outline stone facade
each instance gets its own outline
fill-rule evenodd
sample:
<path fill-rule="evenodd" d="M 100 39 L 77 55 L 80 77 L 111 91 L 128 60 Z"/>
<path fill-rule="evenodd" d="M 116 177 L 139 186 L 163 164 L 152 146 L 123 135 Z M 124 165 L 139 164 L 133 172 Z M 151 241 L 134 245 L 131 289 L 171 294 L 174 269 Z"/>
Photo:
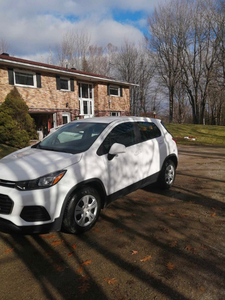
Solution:
<path fill-rule="evenodd" d="M 25 101 L 29 108 L 29 111 L 32 117 L 34 117 L 37 127 L 45 127 L 48 131 L 53 126 L 63 124 L 63 114 L 69 113 L 71 121 L 77 118 L 84 118 L 80 115 L 79 92 L 79 81 L 74 74 L 74 91 L 67 91 L 57 90 L 56 81 L 56 75 L 46 71 L 41 73 L 41 88 L 15 86 Z M 127 85 L 122 87 L 123 91 L 122 97 L 114 96 L 107 96 L 107 83 L 103 83 L 100 78 L 98 82 L 88 81 L 88 75 L 87 78 L 87 83 L 92 84 L 94 89 L 94 116 L 110 116 L 110 112 L 117 112 L 121 115 L 129 115 L 130 108 L 129 93 L 129 86 Z M 0 104 L 2 104 L 6 96 L 14 86 L 9 83 L 8 66 L 6 65 L 0 64 Z M 20 67 L 19 71 L 29 71 L 26 69 Z M 40 119 L 46 120 L 41 124 Z M 70 73 L 68 79 L 72 78 Z M 56 117 L 54 121 L 54 113 Z M 53 125 L 53 121 L 57 123 Z M 35 72 L 35 67 L 32 71 Z"/>
<path fill-rule="evenodd" d="M 122 88 L 123 92 L 123 96 L 121 97 L 109 95 L 107 95 L 107 84 L 102 84 L 100 83 L 95 86 L 94 93 L 95 95 L 95 99 L 98 99 L 98 101 L 95 101 L 95 115 L 100 117 L 101 116 L 110 116 L 111 111 L 112 112 L 119 112 L 121 116 L 129 115 L 130 109 L 129 91 L 129 87 L 124 87 Z"/>
<path fill-rule="evenodd" d="M 79 110 L 78 93 L 78 88 L 76 80 L 74 83 L 75 85 L 74 92 L 57 90 L 56 87 L 56 78 L 53 74 L 43 73 L 41 76 L 41 88 L 26 87 L 16 86 L 18 91 L 21 95 L 28 106 L 32 110 L 36 108 L 38 112 L 41 109 L 64 109 L 69 108 L 73 110 Z M 13 86 L 9 84 L 7 68 L 0 66 L 0 104 L 3 102 L 7 94 L 9 93 Z M 22 71 L 26 71 L 25 69 L 21 69 Z"/>

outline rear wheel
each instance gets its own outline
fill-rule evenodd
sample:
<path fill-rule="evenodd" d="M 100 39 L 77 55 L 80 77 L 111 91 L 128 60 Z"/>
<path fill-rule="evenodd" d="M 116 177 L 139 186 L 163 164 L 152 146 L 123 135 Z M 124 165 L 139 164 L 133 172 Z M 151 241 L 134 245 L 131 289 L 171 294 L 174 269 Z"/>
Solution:
<path fill-rule="evenodd" d="M 167 160 L 164 164 L 161 170 L 161 171 L 158 182 L 160 187 L 164 189 L 168 189 L 173 185 L 175 178 L 176 170 L 175 165 L 172 160 Z"/>
<path fill-rule="evenodd" d="M 99 195 L 97 191 L 90 187 L 84 187 L 73 194 L 69 200 L 66 206 L 64 214 L 63 223 L 63 228 L 67 231 L 71 233 L 75 233 L 84 232 L 92 228 L 96 222 L 99 216 L 101 208 L 101 200 Z"/>

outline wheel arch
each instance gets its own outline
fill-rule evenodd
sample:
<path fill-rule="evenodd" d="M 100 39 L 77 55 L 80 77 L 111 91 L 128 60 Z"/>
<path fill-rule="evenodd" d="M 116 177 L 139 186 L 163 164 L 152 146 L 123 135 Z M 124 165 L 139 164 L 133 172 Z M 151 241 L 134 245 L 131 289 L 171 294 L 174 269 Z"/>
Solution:
<path fill-rule="evenodd" d="M 163 168 L 163 165 L 167 162 L 165 161 L 171 160 L 174 164 L 176 169 L 178 165 L 178 159 L 176 155 L 174 154 L 170 154 L 172 155 L 167 156 L 164 161 L 162 165 Z"/>
<path fill-rule="evenodd" d="M 106 192 L 103 183 L 98 178 L 94 178 L 92 179 L 86 180 L 77 184 L 73 187 L 70 190 L 67 194 L 65 198 L 61 209 L 60 218 L 60 226 L 62 226 L 62 223 L 65 210 L 67 204 L 72 195 L 77 191 L 82 188 L 86 186 L 94 188 L 99 194 L 101 199 L 101 209 L 104 208 L 106 201 Z"/>

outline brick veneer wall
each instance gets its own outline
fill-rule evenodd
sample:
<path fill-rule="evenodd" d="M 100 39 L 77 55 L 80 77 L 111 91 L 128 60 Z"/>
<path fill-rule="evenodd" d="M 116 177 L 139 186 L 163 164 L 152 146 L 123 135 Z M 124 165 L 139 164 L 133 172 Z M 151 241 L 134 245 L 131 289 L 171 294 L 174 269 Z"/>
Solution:
<path fill-rule="evenodd" d="M 100 83 L 95 85 L 94 91 L 95 99 L 98 99 L 98 101 L 95 100 L 95 112 L 106 111 L 110 112 L 111 111 L 119 111 L 123 114 L 128 114 L 130 110 L 129 89 L 129 87 L 123 87 L 123 97 L 111 96 L 107 95 L 107 84 L 102 84 Z"/>
<path fill-rule="evenodd" d="M 19 92 L 30 109 L 64 109 L 68 108 L 73 109 L 79 109 L 78 94 L 78 89 L 76 81 L 74 81 L 75 91 L 73 92 L 61 91 L 56 89 L 56 78 L 53 74 L 42 73 L 41 76 L 41 82 L 42 88 L 22 87 L 16 86 Z M 8 83 L 8 73 L 7 68 L 0 66 L 0 104 L 3 102 L 6 96 L 10 91 L 14 87 Z"/>
<path fill-rule="evenodd" d="M 71 120 L 74 120 L 79 114 L 78 85 L 77 81 L 74 79 L 74 92 L 56 90 L 56 79 L 55 75 L 48 73 L 41 73 L 41 88 L 23 87 L 16 86 L 19 92 L 28 106 L 30 113 L 57 113 L 58 124 L 62 124 L 62 112 L 71 112 Z M 129 91 L 129 87 L 123 87 L 123 97 L 107 96 L 107 84 L 99 83 L 94 83 L 94 104 L 95 116 L 105 116 L 110 115 L 110 111 L 119 111 L 121 115 L 128 115 L 130 110 Z M 9 84 L 8 75 L 8 70 L 6 66 L 0 65 L 0 105 L 4 101 L 6 96 L 14 86 Z M 25 68 L 24 71 L 28 71 Z"/>

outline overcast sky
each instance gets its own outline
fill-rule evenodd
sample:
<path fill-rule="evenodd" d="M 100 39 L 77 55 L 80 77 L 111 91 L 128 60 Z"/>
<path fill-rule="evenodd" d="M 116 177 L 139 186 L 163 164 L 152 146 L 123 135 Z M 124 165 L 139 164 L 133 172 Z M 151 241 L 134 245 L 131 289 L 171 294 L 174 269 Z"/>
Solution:
<path fill-rule="evenodd" d="M 9 46 L 9 51 L 11 55 L 39 61 L 44 61 L 49 54 L 49 48 L 53 51 L 56 44 L 60 43 L 64 34 L 69 31 L 74 30 L 81 30 L 87 32 L 91 37 L 91 43 L 106 46 L 109 42 L 116 46 L 120 46 L 123 42 L 125 38 L 138 43 L 143 38 L 143 34 L 147 32 L 147 17 L 153 10 L 156 4 L 167 0 L 67 0 L 0 0 L 0 38 L 7 42 Z"/>

